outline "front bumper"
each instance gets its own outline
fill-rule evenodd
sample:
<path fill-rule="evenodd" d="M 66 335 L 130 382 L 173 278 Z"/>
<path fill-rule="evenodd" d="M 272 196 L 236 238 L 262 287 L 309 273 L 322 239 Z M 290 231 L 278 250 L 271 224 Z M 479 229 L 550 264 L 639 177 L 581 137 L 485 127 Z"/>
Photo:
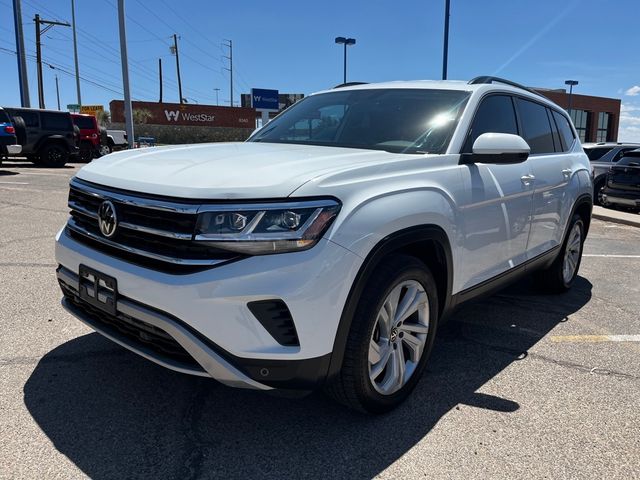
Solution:
<path fill-rule="evenodd" d="M 605 187 L 602 192 L 601 197 L 602 203 L 619 205 L 634 208 L 640 208 L 640 192 L 635 192 L 627 190 L 622 190 Z"/>
<path fill-rule="evenodd" d="M 70 238 L 63 230 L 57 235 L 56 256 L 59 265 L 58 278 L 65 295 L 63 304 L 68 311 L 100 333 L 131 350 L 168 368 L 190 374 L 212 377 L 227 385 L 261 389 L 279 388 L 312 389 L 322 383 L 327 373 L 338 324 L 346 298 L 361 261 L 355 254 L 325 239 L 309 251 L 249 258 L 193 274 L 173 275 L 130 264 L 94 250 Z M 118 279 L 117 318 L 108 318 L 106 313 L 93 311 L 88 304 L 83 305 L 77 294 L 79 268 L 81 264 Z M 299 346 L 283 346 L 265 329 L 248 308 L 247 303 L 277 298 L 289 307 L 299 340 Z M 167 356 L 123 331 L 114 321 L 142 322 L 165 332 L 190 358 L 186 362 L 171 355 Z"/>

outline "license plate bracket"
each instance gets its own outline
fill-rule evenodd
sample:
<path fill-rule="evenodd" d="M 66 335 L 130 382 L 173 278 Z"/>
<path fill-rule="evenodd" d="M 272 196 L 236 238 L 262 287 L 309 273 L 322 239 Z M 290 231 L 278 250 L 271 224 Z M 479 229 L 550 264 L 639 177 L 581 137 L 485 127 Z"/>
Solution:
<path fill-rule="evenodd" d="M 84 265 L 79 265 L 79 283 L 78 288 L 80 299 L 99 309 L 100 310 L 112 315 L 116 315 L 117 309 L 117 300 L 118 296 L 117 281 L 114 277 L 109 276 Z"/>

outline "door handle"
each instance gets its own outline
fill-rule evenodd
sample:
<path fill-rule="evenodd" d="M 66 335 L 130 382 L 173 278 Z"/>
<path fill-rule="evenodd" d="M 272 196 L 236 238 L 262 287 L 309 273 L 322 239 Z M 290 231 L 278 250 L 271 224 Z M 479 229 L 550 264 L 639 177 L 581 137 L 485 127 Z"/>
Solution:
<path fill-rule="evenodd" d="M 535 179 L 535 176 L 531 174 L 529 174 L 521 177 L 521 181 L 523 185 L 528 186 L 532 184 Z"/>
<path fill-rule="evenodd" d="M 572 170 L 573 169 L 564 169 L 561 171 L 562 173 L 566 180 L 567 179 L 571 176 Z"/>

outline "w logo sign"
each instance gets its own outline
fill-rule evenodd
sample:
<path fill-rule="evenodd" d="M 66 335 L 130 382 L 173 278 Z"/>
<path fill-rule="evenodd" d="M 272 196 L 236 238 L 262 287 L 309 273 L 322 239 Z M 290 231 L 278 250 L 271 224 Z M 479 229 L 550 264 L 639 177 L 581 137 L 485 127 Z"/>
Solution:
<path fill-rule="evenodd" d="M 164 110 L 165 115 L 168 121 L 170 121 L 172 120 L 177 122 L 179 114 L 179 110 L 173 111 Z"/>

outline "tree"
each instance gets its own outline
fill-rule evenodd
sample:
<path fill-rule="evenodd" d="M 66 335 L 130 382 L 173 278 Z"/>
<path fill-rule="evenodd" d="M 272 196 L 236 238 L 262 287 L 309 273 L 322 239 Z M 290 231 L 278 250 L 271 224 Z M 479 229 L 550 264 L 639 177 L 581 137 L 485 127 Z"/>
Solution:
<path fill-rule="evenodd" d="M 141 108 L 139 109 L 133 109 L 132 115 L 134 124 L 146 124 L 147 121 L 153 116 L 152 113 L 147 109 Z"/>
<path fill-rule="evenodd" d="M 101 110 L 96 112 L 96 118 L 100 126 L 104 126 L 105 127 L 109 126 L 111 119 L 110 112 L 108 111 Z"/>

